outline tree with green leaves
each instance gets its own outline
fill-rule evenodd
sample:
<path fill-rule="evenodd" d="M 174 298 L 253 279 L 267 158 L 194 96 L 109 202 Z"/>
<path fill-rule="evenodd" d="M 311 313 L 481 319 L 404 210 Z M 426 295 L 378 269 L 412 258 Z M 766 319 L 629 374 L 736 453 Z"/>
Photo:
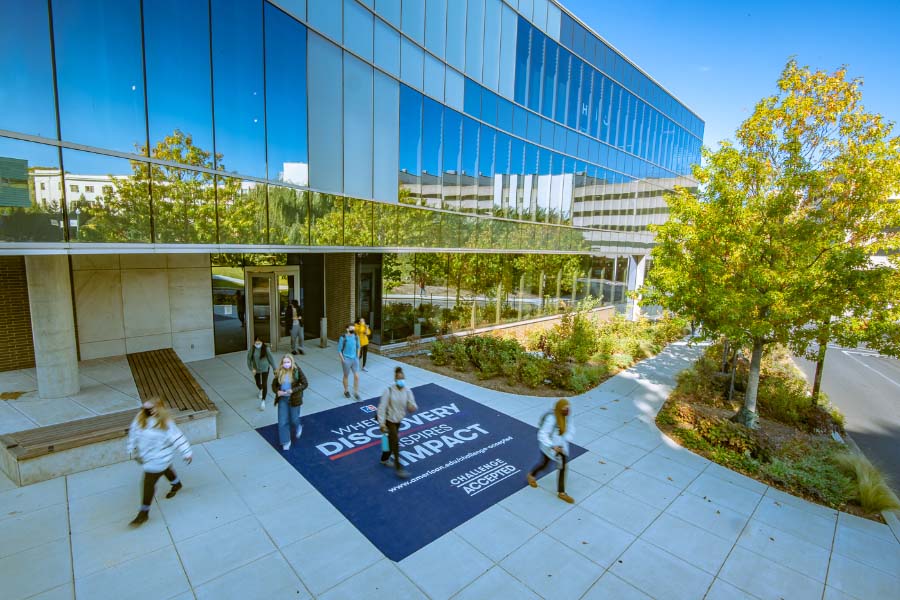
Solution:
<path fill-rule="evenodd" d="M 778 81 L 778 93 L 760 101 L 736 133 L 737 145 L 722 141 L 717 151 L 703 150 L 704 164 L 693 169 L 700 186 L 696 194 L 681 188 L 668 196 L 670 221 L 656 228 L 657 242 L 642 304 L 654 304 L 701 321 L 707 336 L 724 336 L 732 342 L 751 349 L 750 372 L 744 404 L 734 420 L 753 428 L 757 424 L 756 400 L 763 349 L 774 342 L 796 347 L 811 339 L 832 339 L 839 332 L 827 326 L 848 314 L 855 315 L 857 324 L 875 319 L 884 299 L 883 286 L 892 286 L 898 271 L 873 267 L 868 257 L 878 250 L 897 247 L 898 205 L 886 199 L 900 187 L 900 138 L 892 135 L 893 124 L 863 109 L 860 80 L 848 80 L 845 67 L 831 73 L 810 70 L 790 60 Z"/>

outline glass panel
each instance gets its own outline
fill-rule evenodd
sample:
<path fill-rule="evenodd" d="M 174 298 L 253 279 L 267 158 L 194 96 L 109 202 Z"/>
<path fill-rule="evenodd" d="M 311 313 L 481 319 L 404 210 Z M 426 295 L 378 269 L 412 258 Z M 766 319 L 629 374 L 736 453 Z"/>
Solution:
<path fill-rule="evenodd" d="M 342 9 L 343 3 L 339 0 L 308 0 L 308 21 L 311 26 L 328 36 L 338 43 L 342 42 Z"/>
<path fill-rule="evenodd" d="M 374 77 L 374 109 L 373 164 L 374 178 L 373 191 L 375 200 L 398 202 L 398 182 L 396 174 L 399 168 L 399 85 L 397 81 L 376 71 Z"/>
<path fill-rule="evenodd" d="M 290 348 L 290 341 L 291 327 L 285 327 L 284 324 L 286 320 L 290 323 L 292 319 L 287 318 L 287 311 L 294 299 L 300 300 L 296 293 L 297 287 L 297 277 L 293 274 L 282 274 L 275 274 L 275 278 L 278 296 L 278 309 L 279 319 L 276 325 L 276 329 L 279 333 L 278 348 L 279 351 Z M 305 330 L 301 326 L 301 331 Z"/>
<path fill-rule="evenodd" d="M 400 133 L 399 162 L 400 202 L 417 204 L 421 191 L 420 185 L 421 169 L 422 127 L 422 95 L 408 87 L 400 86 Z"/>
<path fill-rule="evenodd" d="M 271 332 L 274 317 L 271 313 L 273 278 L 273 274 L 250 274 L 251 311 L 253 322 L 253 337 L 258 337 L 269 346 L 273 343 Z"/>
<path fill-rule="evenodd" d="M 535 111 L 540 111 L 541 105 L 541 90 L 542 74 L 544 58 L 544 47 L 546 39 L 540 32 L 532 29 L 530 57 L 529 55 L 528 100 L 527 107 Z"/>
<path fill-rule="evenodd" d="M 344 241 L 343 218 L 343 198 L 335 195 L 312 192 L 310 196 L 310 244 L 318 246 L 342 246 Z"/>
<path fill-rule="evenodd" d="M 424 89 L 427 94 L 440 101 L 444 101 L 445 65 L 443 63 L 429 54 L 425 54 L 425 62 Z"/>
<path fill-rule="evenodd" d="M 110 157 L 79 151 L 63 149 L 65 199 L 68 208 L 70 240 L 89 242 L 151 242 L 150 221 L 149 175 L 147 163 Z"/>
<path fill-rule="evenodd" d="M 344 46 L 369 61 L 373 61 L 373 14 L 366 9 L 354 0 L 344 0 Z"/>
<path fill-rule="evenodd" d="M 375 0 L 375 8 L 376 12 L 398 28 L 401 26 L 401 0 Z"/>
<path fill-rule="evenodd" d="M 552 118 L 554 105 L 554 95 L 556 80 L 556 74 L 559 46 L 547 39 L 545 59 L 545 65 L 543 77 L 543 94 L 540 107 L 541 113 L 548 118 Z"/>
<path fill-rule="evenodd" d="M 479 142 L 479 149 L 478 214 L 491 214 L 493 206 L 493 184 L 495 131 L 483 124 L 481 128 Z"/>
<path fill-rule="evenodd" d="M 279 186 L 269 185 L 268 190 L 269 214 L 269 235 L 271 244 L 298 245 L 309 245 L 308 219 L 308 203 L 307 192 Z"/>
<path fill-rule="evenodd" d="M 484 0 L 467 0 L 465 74 L 481 82 L 483 57 L 484 13 Z"/>
<path fill-rule="evenodd" d="M 447 11 L 447 0 L 425 0 L 425 46 L 434 54 L 441 58 L 445 57 L 446 31 L 447 21 L 446 17 Z"/>
<path fill-rule="evenodd" d="M 374 36 L 375 44 L 374 52 L 376 65 L 397 77 L 400 77 L 400 34 L 380 20 L 376 19 L 375 24 Z"/>
<path fill-rule="evenodd" d="M 548 0 L 534 0 L 533 5 L 534 9 L 532 22 L 541 30 L 546 30 L 547 22 L 547 10 Z"/>
<path fill-rule="evenodd" d="M 441 238 L 440 226 L 442 213 L 399 205 L 376 204 L 375 245 L 379 247 L 433 247 Z"/>
<path fill-rule="evenodd" d="M 219 244 L 266 244 L 266 185 L 233 177 L 217 176 L 217 207 L 219 238 Z"/>
<path fill-rule="evenodd" d="M 202 1 L 162 0 L 144 4 L 144 35 L 145 41 L 148 114 L 152 155 L 157 156 L 155 147 L 177 132 L 183 132 L 199 150 L 209 153 L 213 150 L 212 131 L 212 103 L 210 78 L 209 25 L 208 2 Z M 179 14 L 179 19 L 172 19 L 172 14 Z M 178 162 L 190 163 L 189 159 Z"/>
<path fill-rule="evenodd" d="M 559 49 L 559 62 L 557 74 L 556 93 L 554 119 L 561 123 L 565 123 L 568 89 L 572 56 L 567 50 Z"/>
<path fill-rule="evenodd" d="M 465 78 L 458 72 L 451 68 L 446 68 L 446 77 L 445 96 L 447 105 L 462 112 L 464 104 L 464 82 Z"/>
<path fill-rule="evenodd" d="M 243 267 L 239 265 L 241 255 L 219 255 L 225 257 L 232 258 L 237 265 L 233 266 L 212 266 L 212 282 L 214 338 L 215 353 L 220 354 L 234 352 L 246 349 L 247 345 L 245 328 L 246 308 L 246 299 L 244 295 L 245 280 Z"/>
<path fill-rule="evenodd" d="M 64 242 L 64 219 L 62 209 L 62 181 L 59 166 L 58 149 L 54 147 L 0 137 L 0 242 Z"/>
<path fill-rule="evenodd" d="M 139 0 L 88 0 L 78 3 L 55 0 L 53 6 L 56 65 L 62 139 L 127 152 L 145 153 L 147 142 L 144 96 L 144 81 L 140 5 Z"/>
<path fill-rule="evenodd" d="M 476 118 L 481 118 L 481 100 L 482 96 L 481 91 L 481 87 L 471 79 L 465 78 L 465 113 Z"/>
<path fill-rule="evenodd" d="M 480 125 L 475 121 L 463 116 L 463 128 L 462 167 L 460 177 L 460 209 L 467 212 L 474 212 L 476 208 L 475 201 L 477 181 L 476 181 L 478 166 L 478 142 Z"/>
<path fill-rule="evenodd" d="M 514 98 L 516 70 L 516 56 L 518 21 L 516 14 L 509 6 L 503 3 L 501 15 L 501 39 L 499 76 L 499 93 L 509 99 Z"/>
<path fill-rule="evenodd" d="M 289 14 L 295 17 L 305 21 L 307 13 L 307 4 L 306 0 L 268 0 Z"/>
<path fill-rule="evenodd" d="M 462 117 L 457 112 L 445 109 L 443 121 L 443 133 L 442 137 L 443 145 L 443 179 L 442 184 L 443 208 L 453 210 L 459 210 L 460 206 L 459 175 L 461 169 Z"/>
<path fill-rule="evenodd" d="M 497 123 L 497 106 L 499 98 L 493 93 L 486 89 L 482 89 L 481 119 L 489 124 L 494 125 Z"/>
<path fill-rule="evenodd" d="M 344 192 L 349 195 L 365 198 L 372 198 L 373 191 L 373 68 L 345 52 L 344 57 L 344 123 L 347 131 L 353 132 L 343 140 L 344 144 Z"/>
<path fill-rule="evenodd" d="M 421 90 L 423 86 L 424 60 L 424 51 L 406 38 L 401 38 L 401 79 L 406 83 L 416 88 Z"/>
<path fill-rule="evenodd" d="M 309 145 L 310 187 L 337 192 L 342 190 L 343 170 L 343 153 L 342 146 L 343 134 L 342 111 L 335 109 L 343 105 L 343 94 L 342 53 L 340 48 L 311 32 L 309 36 L 308 71 L 309 89 L 316 91 L 309 95 Z"/>
<path fill-rule="evenodd" d="M 156 243 L 216 243 L 216 211 L 215 176 L 207 173 L 158 165 L 151 165 L 153 222 Z"/>
<path fill-rule="evenodd" d="M 577 119 L 580 112 L 580 106 L 579 102 L 582 77 L 582 73 L 583 61 L 573 57 L 571 65 L 571 70 L 568 100 L 568 108 L 565 122 L 567 126 L 574 129 L 577 123 Z"/>
<path fill-rule="evenodd" d="M 420 44 L 424 45 L 425 21 L 425 7 L 424 0 L 404 0 L 402 4 L 401 30 L 408 36 Z"/>
<path fill-rule="evenodd" d="M 48 10 L 47 2 L 8 2 L 3 5 L 3 17 L 0 21 L 0 128 L 57 139 L 50 45 Z"/>
<path fill-rule="evenodd" d="M 265 118 L 263 68 L 262 8 L 260 4 L 212 0 L 213 15 L 212 32 L 214 89 L 222 93 L 214 93 L 216 159 L 217 169 L 261 177 L 266 177 L 265 144 Z"/>
<path fill-rule="evenodd" d="M 369 247 L 373 245 L 374 203 L 358 199 L 346 198 L 344 204 L 344 212 L 343 221 L 344 235 L 343 246 L 364 246 Z"/>
<path fill-rule="evenodd" d="M 548 2 L 547 25 L 546 32 L 551 38 L 558 41 L 560 39 L 561 11 L 553 2 Z"/>
<path fill-rule="evenodd" d="M 485 15 L 483 51 L 484 57 L 482 80 L 485 86 L 495 91 L 498 90 L 500 74 L 501 15 L 501 0 L 485 0 Z"/>
<path fill-rule="evenodd" d="M 423 116 L 422 182 L 422 199 L 425 206 L 440 208 L 442 204 L 441 178 L 442 172 L 441 165 L 442 123 L 444 109 L 443 105 L 426 97 L 424 101 Z"/>
<path fill-rule="evenodd" d="M 309 184 L 308 169 L 307 122 L 306 53 L 307 37 L 306 28 L 281 12 L 266 4 L 266 73 L 277 74 L 267 78 L 266 85 L 268 172 L 269 178 L 304 186 Z"/>
<path fill-rule="evenodd" d="M 446 51 L 446 62 L 461 72 L 465 69 L 466 3 L 462 0 L 452 0 L 447 4 Z"/>
<path fill-rule="evenodd" d="M 531 28 L 527 21 L 518 17 L 516 44 L 515 73 L 514 100 L 523 106 L 526 102 L 527 96 L 528 63 L 530 48 L 530 36 Z"/>

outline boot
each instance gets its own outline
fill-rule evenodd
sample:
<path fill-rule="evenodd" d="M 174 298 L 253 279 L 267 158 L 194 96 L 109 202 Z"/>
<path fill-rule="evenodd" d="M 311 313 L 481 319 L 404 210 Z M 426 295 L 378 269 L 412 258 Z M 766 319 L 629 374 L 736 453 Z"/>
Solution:
<path fill-rule="evenodd" d="M 173 484 L 170 490 L 165 497 L 169 499 L 173 498 L 183 486 L 180 481 L 177 483 Z"/>
<path fill-rule="evenodd" d="M 529 485 L 534 488 L 537 488 L 538 486 L 537 482 L 534 476 L 529 473 L 527 476 L 527 480 Z"/>
<path fill-rule="evenodd" d="M 136 527 L 140 526 L 148 520 L 149 516 L 149 512 L 141 510 L 137 515 L 130 523 L 131 526 Z"/>

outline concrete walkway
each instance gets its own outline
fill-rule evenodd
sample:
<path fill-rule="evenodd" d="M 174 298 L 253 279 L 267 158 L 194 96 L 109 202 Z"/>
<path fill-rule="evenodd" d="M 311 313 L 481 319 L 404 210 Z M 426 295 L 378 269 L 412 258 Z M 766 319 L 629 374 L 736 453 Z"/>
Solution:
<path fill-rule="evenodd" d="M 134 531 L 126 525 L 136 511 L 140 473 L 135 463 L 127 462 L 22 488 L 0 480 L 0 589 L 4 600 L 26 598 L 147 599 L 358 598 L 362 597 L 483 599 L 488 598 L 826 599 L 895 597 L 900 585 L 900 544 L 888 527 L 802 501 L 718 466 L 675 446 L 656 429 L 652 419 L 674 384 L 674 376 L 699 356 L 699 349 L 678 344 L 574 400 L 578 442 L 591 451 L 572 462 L 567 488 L 577 504 L 567 505 L 554 497 L 555 473 L 544 478 L 538 491 L 526 487 L 399 563 L 390 562 L 253 430 L 276 419 L 272 407 L 262 414 L 241 353 L 189 365 L 221 410 L 220 439 L 195 447 L 194 464 L 179 469 L 187 487 L 174 499 L 154 502 L 149 523 Z M 515 396 L 478 387 L 407 366 L 408 385 L 435 382 L 533 425 L 551 404 L 551 399 Z M 306 414 L 344 404 L 334 346 L 326 350 L 310 349 L 301 362 L 310 382 L 303 409 Z M 370 372 L 362 375 L 362 392 L 376 396 L 392 379 L 393 360 L 371 355 Z"/>

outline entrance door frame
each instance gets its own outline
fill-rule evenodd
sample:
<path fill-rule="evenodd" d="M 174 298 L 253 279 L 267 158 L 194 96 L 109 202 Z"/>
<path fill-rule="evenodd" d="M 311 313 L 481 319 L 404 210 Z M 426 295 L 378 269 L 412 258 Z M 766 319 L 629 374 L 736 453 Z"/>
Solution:
<path fill-rule="evenodd" d="M 261 266 L 245 267 L 244 282 L 245 280 L 246 316 L 247 348 L 251 347 L 255 336 L 253 316 L 252 276 L 260 277 L 264 276 L 269 279 L 269 307 L 270 315 L 269 324 L 270 330 L 269 335 L 270 347 L 274 352 L 283 350 L 279 345 L 283 336 L 281 336 L 281 315 L 280 296 L 278 288 L 278 280 L 281 275 L 294 276 L 294 298 L 301 299 L 300 266 Z"/>

